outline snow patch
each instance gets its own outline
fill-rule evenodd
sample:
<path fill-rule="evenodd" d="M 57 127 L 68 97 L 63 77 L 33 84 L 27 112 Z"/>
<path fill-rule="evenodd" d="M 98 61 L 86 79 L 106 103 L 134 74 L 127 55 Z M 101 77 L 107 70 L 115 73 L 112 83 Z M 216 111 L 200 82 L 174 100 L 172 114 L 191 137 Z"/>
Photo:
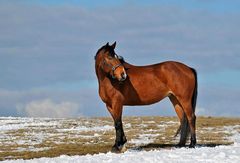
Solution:
<path fill-rule="evenodd" d="M 112 130 L 114 129 L 113 126 L 107 125 L 105 125 L 103 126 L 86 127 L 86 126 L 75 127 L 68 129 L 57 129 L 58 132 L 67 132 L 72 131 L 87 132 L 93 131 L 97 132 L 104 131 Z"/>
<path fill-rule="evenodd" d="M 143 134 L 139 135 L 138 139 L 132 139 L 127 143 L 138 145 L 136 146 L 145 145 L 151 143 L 153 143 L 155 139 L 155 138 L 159 136 L 159 134 Z"/>

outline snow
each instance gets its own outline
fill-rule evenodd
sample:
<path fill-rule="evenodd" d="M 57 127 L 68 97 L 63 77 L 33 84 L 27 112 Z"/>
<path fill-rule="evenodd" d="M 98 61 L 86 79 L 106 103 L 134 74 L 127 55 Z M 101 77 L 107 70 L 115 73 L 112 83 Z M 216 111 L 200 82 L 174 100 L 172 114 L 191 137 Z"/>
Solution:
<path fill-rule="evenodd" d="M 223 163 L 240 163 L 240 134 L 234 129 L 240 127 L 238 124 L 237 126 L 227 127 L 225 128 L 226 132 L 231 132 L 235 134 L 232 137 L 234 144 L 229 146 L 205 147 L 199 147 L 199 146 L 194 149 L 186 148 L 177 148 L 157 150 L 147 151 L 131 150 L 131 149 L 124 153 L 120 154 L 115 154 L 110 152 L 105 154 L 101 153 L 101 154 L 90 155 L 80 156 L 69 156 L 63 155 L 58 157 L 52 158 L 41 158 L 29 160 L 7 160 L 2 163 L 98 163 L 102 162 L 111 163 L 111 162 L 116 163 L 129 163 L 136 162 L 136 163 L 140 162 L 153 163 L 157 162 L 172 163 L 176 162 L 180 163 L 197 162 L 207 162 L 212 163 L 210 162 Z"/>
<path fill-rule="evenodd" d="M 57 131 L 61 132 L 72 131 L 86 132 L 95 131 L 105 131 L 114 129 L 113 126 L 107 125 L 103 125 L 105 126 L 95 126 L 90 128 L 85 126 L 78 127 L 67 129 L 58 129 Z"/>
<path fill-rule="evenodd" d="M 156 150 L 148 151 L 133 149 L 128 149 L 126 153 L 117 154 L 109 152 L 105 154 L 103 153 L 93 155 L 75 156 L 69 156 L 63 155 L 58 157 L 52 158 L 37 158 L 29 160 L 6 160 L 1 163 L 103 163 L 101 162 L 108 163 L 154 163 L 158 162 L 171 163 L 186 163 L 190 162 L 215 163 L 240 163 L 240 125 L 236 125 L 234 126 L 227 126 L 223 128 L 224 132 L 233 134 L 231 140 L 235 143 L 231 145 L 224 145 L 213 147 L 208 147 L 198 146 L 194 149 L 186 148 L 180 148 L 160 149 Z M 93 124 L 86 121 L 83 125 L 76 125 L 76 127 L 67 128 L 63 126 L 67 120 L 62 120 L 60 124 L 53 120 L 49 121 L 48 119 L 14 118 L 7 118 L 3 117 L 5 118 L 0 118 L 0 140 L 4 141 L 6 136 L 7 131 L 20 129 L 24 129 L 38 127 L 40 126 L 44 128 L 45 127 L 58 126 L 61 132 L 77 132 L 77 133 L 93 131 L 106 131 L 114 129 L 111 125 L 102 125 L 97 123 L 92 126 Z M 142 144 L 147 144 L 154 141 L 153 140 L 159 135 L 155 134 L 146 133 L 146 134 L 139 135 L 138 139 L 133 139 L 127 143 Z M 45 139 L 46 135 L 42 132 L 41 134 L 37 133 L 36 138 L 32 132 L 31 139 L 30 141 L 27 136 L 26 140 L 20 140 L 16 143 L 22 144 L 20 143 L 34 144 L 32 140 L 34 137 L 38 141 L 34 142 L 38 143 Z M 29 146 L 27 150 L 40 151 L 48 149 L 46 148 L 40 148 L 35 150 L 33 146 Z M 16 151 L 25 151 L 25 148 L 17 148 Z M 94 133 L 93 137 L 94 136 L 99 136 L 100 133 Z M 164 127 L 164 124 L 159 125 L 160 128 Z M 132 127 L 129 123 L 126 127 Z M 173 122 L 168 123 L 173 125 Z M 19 123 L 20 121 L 25 123 Z"/>
<path fill-rule="evenodd" d="M 212 148 L 213 147 L 198 147 L 194 149 L 184 148 L 179 149 L 175 148 L 169 150 L 165 149 L 161 150 L 146 151 L 130 150 L 122 154 L 116 154 L 112 153 L 102 154 L 89 155 L 81 156 L 69 156 L 63 155 L 59 157 L 53 158 L 43 158 L 28 160 L 17 160 L 3 161 L 3 163 L 45 163 L 49 162 L 54 163 L 97 163 L 104 162 L 109 163 L 113 162 L 114 163 L 129 163 L 136 162 L 136 163 L 143 162 L 150 163 L 161 162 L 168 163 L 178 162 L 182 163 L 195 162 L 201 162 L 232 163 L 238 163 L 240 160 L 240 144 L 235 144 L 231 146 L 220 146 Z M 239 136 L 238 137 L 239 140 Z"/>
<path fill-rule="evenodd" d="M 155 138 L 160 135 L 158 134 L 142 134 L 140 135 L 139 135 L 137 139 L 132 139 L 127 143 L 134 144 L 139 146 L 141 145 L 145 145 L 151 143 L 153 143 Z"/>

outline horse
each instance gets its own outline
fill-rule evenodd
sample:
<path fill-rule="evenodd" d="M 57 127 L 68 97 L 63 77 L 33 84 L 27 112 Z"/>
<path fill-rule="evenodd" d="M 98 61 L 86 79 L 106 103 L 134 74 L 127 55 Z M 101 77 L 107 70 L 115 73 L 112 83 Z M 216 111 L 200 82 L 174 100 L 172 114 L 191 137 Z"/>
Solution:
<path fill-rule="evenodd" d="M 96 75 L 98 80 L 99 88 L 98 92 L 101 99 L 106 105 L 107 110 L 109 111 L 113 119 L 116 133 L 115 143 L 112 148 L 112 152 L 121 152 L 127 149 L 123 146 L 127 141 L 123 128 L 122 117 L 123 106 L 129 106 L 148 105 L 156 103 L 167 97 L 169 98 L 174 107 L 180 122 L 180 125 L 176 134 L 180 133 L 180 140 L 177 146 L 182 147 L 186 144 L 189 134 L 191 135 L 189 148 L 194 148 L 196 144 L 196 117 L 195 112 L 197 97 L 197 88 L 198 84 L 197 79 L 197 74 L 196 70 L 182 63 L 174 61 L 167 61 L 155 64 L 143 66 L 136 66 L 126 62 L 123 58 L 115 53 L 116 41 L 111 45 L 108 43 L 100 48 L 95 55 L 95 67 Z"/>

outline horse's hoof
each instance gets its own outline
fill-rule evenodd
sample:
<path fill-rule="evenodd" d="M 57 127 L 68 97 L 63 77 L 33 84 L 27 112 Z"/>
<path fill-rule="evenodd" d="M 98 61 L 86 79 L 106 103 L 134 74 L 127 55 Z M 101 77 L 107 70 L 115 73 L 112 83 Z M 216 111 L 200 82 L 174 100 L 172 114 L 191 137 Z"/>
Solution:
<path fill-rule="evenodd" d="M 127 149 L 125 146 L 125 145 L 118 146 L 118 147 L 114 145 L 112 148 L 111 152 L 116 153 L 124 153 Z"/>
<path fill-rule="evenodd" d="M 175 146 L 178 148 L 186 147 L 185 146 L 185 144 L 182 144 L 180 143 Z"/>
<path fill-rule="evenodd" d="M 115 146 L 113 146 L 111 150 L 112 153 L 119 153 L 119 149 Z"/>
<path fill-rule="evenodd" d="M 195 148 L 195 144 L 191 144 L 190 143 L 189 148 Z"/>

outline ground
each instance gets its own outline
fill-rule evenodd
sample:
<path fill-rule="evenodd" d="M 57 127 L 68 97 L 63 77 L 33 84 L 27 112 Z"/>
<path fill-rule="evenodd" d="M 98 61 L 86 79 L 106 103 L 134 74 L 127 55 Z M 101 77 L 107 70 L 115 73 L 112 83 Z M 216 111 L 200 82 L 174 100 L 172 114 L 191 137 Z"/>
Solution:
<path fill-rule="evenodd" d="M 65 119 L 37 118 L 26 118 L 0 117 L 0 160 L 6 160 L 6 162 L 21 162 L 21 159 L 35 159 L 29 161 L 44 162 L 52 156 L 52 161 L 61 162 L 70 162 L 75 159 L 81 162 L 99 162 L 98 158 L 105 159 L 111 162 L 107 159 L 115 159 L 119 162 L 119 157 L 126 162 L 129 157 L 130 161 L 140 161 L 148 158 L 149 161 L 158 162 L 158 156 L 161 161 L 166 158 L 165 162 L 172 161 L 180 161 L 184 153 L 190 161 L 195 155 L 206 161 L 210 156 L 216 160 L 219 158 L 229 158 L 232 163 L 231 157 L 235 160 L 240 161 L 240 118 L 204 117 L 198 117 L 197 122 L 197 138 L 198 144 L 196 149 L 182 148 L 178 149 L 174 146 L 178 143 L 179 137 L 173 137 L 179 125 L 177 117 L 127 117 L 123 119 L 125 133 L 128 140 L 126 146 L 128 150 L 126 153 L 117 155 L 109 152 L 114 142 L 115 136 L 115 132 L 111 118 L 87 118 Z M 235 151 L 236 155 L 227 152 L 230 147 L 229 151 Z M 155 161 L 150 158 L 155 158 Z"/>

